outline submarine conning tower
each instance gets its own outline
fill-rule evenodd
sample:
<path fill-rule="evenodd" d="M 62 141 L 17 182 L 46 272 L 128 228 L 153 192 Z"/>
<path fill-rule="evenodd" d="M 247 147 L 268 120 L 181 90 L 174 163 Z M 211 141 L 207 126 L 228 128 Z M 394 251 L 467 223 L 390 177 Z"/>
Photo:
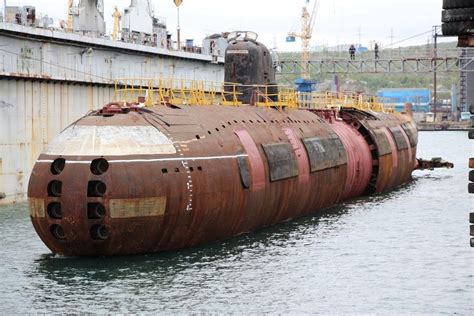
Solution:
<path fill-rule="evenodd" d="M 274 74 L 268 50 L 254 40 L 243 38 L 231 41 L 226 56 L 226 82 L 221 91 L 204 91 L 202 84 L 192 83 L 185 86 L 182 79 L 176 84 L 162 79 L 128 82 L 117 80 L 116 91 L 117 100 L 79 119 L 50 141 L 37 160 L 31 175 L 28 190 L 31 221 L 40 238 L 55 253 L 70 256 L 126 255 L 180 249 L 235 236 L 305 215 L 317 213 L 340 202 L 366 194 L 390 190 L 408 181 L 416 164 L 417 133 L 415 124 L 409 116 L 387 112 L 356 97 L 347 105 L 347 97 L 333 96 L 331 103 L 297 105 L 294 92 L 282 93 L 274 84 Z"/>
<path fill-rule="evenodd" d="M 275 71 L 271 54 L 267 47 L 261 43 L 257 41 L 257 34 L 248 31 L 242 32 L 231 32 L 228 37 L 228 44 L 225 54 L 225 64 L 224 79 L 225 83 L 237 83 L 238 98 L 243 104 L 253 104 L 259 98 L 259 94 L 264 94 L 269 96 L 273 101 L 277 101 L 278 88 L 276 82 Z M 230 88 L 230 86 L 225 87 Z"/>

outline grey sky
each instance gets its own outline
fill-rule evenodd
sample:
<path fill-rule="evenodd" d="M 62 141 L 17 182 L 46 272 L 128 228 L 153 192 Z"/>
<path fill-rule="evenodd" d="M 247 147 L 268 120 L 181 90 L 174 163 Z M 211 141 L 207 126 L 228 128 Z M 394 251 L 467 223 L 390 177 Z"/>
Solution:
<path fill-rule="evenodd" d="M 311 46 L 359 43 L 359 30 L 362 45 L 366 46 L 368 42 L 374 40 L 386 45 L 390 44 L 391 29 L 393 28 L 394 42 L 431 30 L 432 26 L 440 24 L 442 0 L 319 0 L 320 2 Z M 290 31 L 299 31 L 301 11 L 306 0 L 235 0 L 231 1 L 203 0 L 183 0 L 180 10 L 181 27 L 183 39 L 194 38 L 198 44 L 206 34 L 237 30 L 251 30 L 260 34 L 260 40 L 270 47 L 276 46 L 281 50 L 299 50 L 301 42 L 291 44 L 285 43 L 285 36 Z M 7 0 L 7 5 L 36 5 L 38 13 L 46 13 L 50 16 L 59 19 L 66 19 L 67 0 Z M 172 0 L 151 0 L 155 10 L 155 15 L 166 18 L 169 31 L 175 36 L 177 19 L 175 6 Z M 107 29 L 111 29 L 113 8 L 116 4 L 121 11 L 130 4 L 130 0 L 105 0 L 105 10 Z M 405 46 L 413 44 L 425 44 L 431 35 L 425 34 L 395 46 Z"/>

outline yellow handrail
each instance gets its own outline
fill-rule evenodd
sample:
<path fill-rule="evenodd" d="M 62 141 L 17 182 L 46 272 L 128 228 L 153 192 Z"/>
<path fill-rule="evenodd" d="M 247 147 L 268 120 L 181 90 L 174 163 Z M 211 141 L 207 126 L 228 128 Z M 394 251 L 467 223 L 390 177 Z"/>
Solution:
<path fill-rule="evenodd" d="M 357 109 L 363 111 L 386 112 L 394 112 L 393 107 L 379 102 L 378 97 L 354 93 L 350 94 L 345 94 L 334 92 L 322 92 L 302 93 L 284 86 L 274 85 L 245 85 L 229 82 L 220 83 L 209 81 L 165 78 L 121 78 L 114 81 L 114 101 L 121 102 L 139 103 L 145 106 L 151 106 L 156 104 L 193 105 L 205 106 L 209 105 L 242 106 L 241 96 L 245 90 L 250 90 L 252 94 L 252 103 L 257 106 L 266 107 L 285 107 L 318 110 L 349 108 Z"/>

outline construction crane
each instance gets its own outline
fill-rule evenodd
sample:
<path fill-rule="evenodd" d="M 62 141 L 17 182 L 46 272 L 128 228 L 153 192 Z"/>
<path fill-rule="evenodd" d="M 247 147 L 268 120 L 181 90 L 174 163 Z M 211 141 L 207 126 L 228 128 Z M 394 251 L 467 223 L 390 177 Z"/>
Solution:
<path fill-rule="evenodd" d="M 117 40 L 119 32 L 120 32 L 120 27 L 121 15 L 116 5 L 115 7 L 112 16 L 114 20 L 114 24 L 112 34 L 112 38 L 115 42 Z"/>
<path fill-rule="evenodd" d="M 301 60 L 302 68 L 301 77 L 304 79 L 310 79 L 310 70 L 309 66 L 310 54 L 310 48 L 312 35 L 316 18 L 317 13 L 319 6 L 319 1 L 315 0 L 311 13 L 308 9 L 310 4 L 310 0 L 305 0 L 306 3 L 302 10 L 302 24 L 301 33 L 289 32 L 287 39 L 288 42 L 294 42 L 296 37 L 301 38 L 302 42 L 302 51 Z"/>
<path fill-rule="evenodd" d="M 73 28 L 73 23 L 74 5 L 74 0 L 68 0 L 68 11 L 66 26 L 66 31 L 68 32 L 72 32 Z"/>
<path fill-rule="evenodd" d="M 153 17 L 154 17 L 154 9 L 150 0 L 147 0 L 147 10 L 150 16 Z"/>

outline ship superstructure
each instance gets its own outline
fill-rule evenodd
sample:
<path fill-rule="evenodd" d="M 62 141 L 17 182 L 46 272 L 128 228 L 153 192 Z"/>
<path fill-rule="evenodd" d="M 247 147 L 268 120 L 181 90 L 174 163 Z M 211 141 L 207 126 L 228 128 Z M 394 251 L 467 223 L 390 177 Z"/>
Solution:
<path fill-rule="evenodd" d="M 207 49 L 184 43 L 179 51 L 175 41 L 166 29 L 166 19 L 156 17 L 148 5 L 148 1 L 134 0 L 122 11 L 116 10 L 117 31 L 115 40 L 106 33 L 104 16 L 113 12 L 104 12 L 103 0 L 82 0 L 63 3 L 69 7 L 68 16 L 62 21 L 38 13 L 40 9 L 30 6 L 8 6 L 0 22 L 0 204 L 22 201 L 26 198 L 26 186 L 35 158 L 54 136 L 85 113 L 99 108 L 114 97 L 114 79 L 126 77 L 146 77 L 222 81 L 224 76 L 223 57 L 226 45 L 225 33 L 204 40 Z"/>

